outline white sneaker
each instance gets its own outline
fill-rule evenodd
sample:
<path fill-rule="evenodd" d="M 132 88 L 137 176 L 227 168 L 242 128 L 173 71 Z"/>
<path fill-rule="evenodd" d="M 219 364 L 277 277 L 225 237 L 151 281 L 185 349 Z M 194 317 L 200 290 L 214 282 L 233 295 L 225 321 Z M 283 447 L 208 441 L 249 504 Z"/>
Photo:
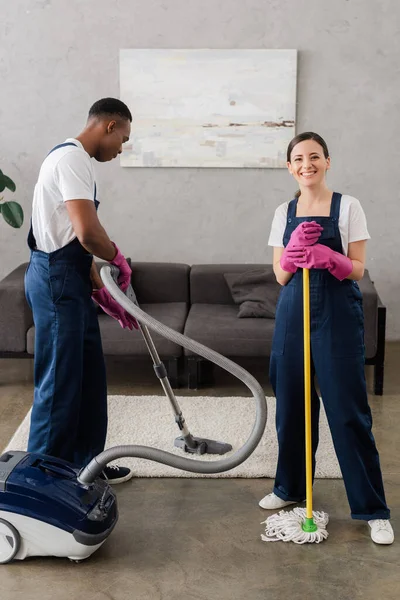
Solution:
<path fill-rule="evenodd" d="M 368 523 L 371 529 L 371 538 L 375 543 L 380 544 L 392 544 L 394 541 L 394 532 L 389 520 L 377 519 L 368 521 Z"/>
<path fill-rule="evenodd" d="M 280 509 L 292 504 L 296 504 L 298 502 L 290 501 L 285 501 L 283 500 L 273 493 L 266 495 L 261 501 L 260 499 L 259 506 L 264 509 L 273 510 Z"/>

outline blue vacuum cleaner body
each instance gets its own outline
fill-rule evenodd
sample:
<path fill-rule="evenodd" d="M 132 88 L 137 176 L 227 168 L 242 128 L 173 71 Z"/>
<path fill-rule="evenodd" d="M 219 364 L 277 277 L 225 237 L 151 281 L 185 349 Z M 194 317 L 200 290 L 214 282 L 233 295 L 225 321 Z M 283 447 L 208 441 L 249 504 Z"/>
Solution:
<path fill-rule="evenodd" d="M 80 468 L 63 460 L 44 455 L 11 450 L 0 457 L 0 535 L 0 563 L 8 562 L 13 559 L 23 559 L 29 556 L 47 555 L 67 557 L 77 561 L 87 558 L 106 540 L 116 525 L 118 518 L 118 512 L 115 494 L 106 481 L 98 477 L 90 485 L 82 485 L 78 480 Z"/>

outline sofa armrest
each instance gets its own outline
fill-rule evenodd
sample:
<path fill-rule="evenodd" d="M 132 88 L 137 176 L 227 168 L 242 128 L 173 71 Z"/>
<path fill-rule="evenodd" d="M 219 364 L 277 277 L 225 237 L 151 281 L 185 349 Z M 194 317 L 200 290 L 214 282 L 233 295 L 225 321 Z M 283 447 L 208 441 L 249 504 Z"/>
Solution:
<path fill-rule="evenodd" d="M 26 352 L 26 335 L 28 330 L 33 324 L 33 316 L 25 297 L 24 280 L 25 271 L 28 263 L 24 263 L 4 278 L 0 283 L 0 352 Z"/>
<path fill-rule="evenodd" d="M 370 277 L 368 270 L 365 270 L 364 276 L 361 281 L 358 282 L 363 298 L 364 320 L 366 358 L 369 359 L 375 357 L 378 347 L 378 309 L 379 305 L 382 305 L 376 289 Z"/>

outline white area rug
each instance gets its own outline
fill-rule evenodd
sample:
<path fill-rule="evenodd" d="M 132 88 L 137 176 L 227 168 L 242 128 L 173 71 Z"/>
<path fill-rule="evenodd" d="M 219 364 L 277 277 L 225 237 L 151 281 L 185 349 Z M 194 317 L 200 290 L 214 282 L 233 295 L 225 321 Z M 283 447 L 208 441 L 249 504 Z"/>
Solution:
<path fill-rule="evenodd" d="M 168 399 L 163 396 L 109 396 L 109 428 L 106 447 L 128 444 L 153 446 L 183 456 L 183 451 L 174 447 L 174 440 L 179 434 Z M 246 441 L 251 431 L 255 417 L 255 403 L 251 397 L 226 397 L 176 396 L 180 405 L 190 431 L 195 436 L 219 440 L 232 444 L 233 451 L 223 456 L 228 457 Z M 277 463 L 277 441 L 275 427 L 275 398 L 267 398 L 268 412 L 268 420 L 262 441 L 248 460 L 229 472 L 216 475 L 200 475 L 182 471 L 151 461 L 132 458 L 121 459 L 117 462 L 122 465 L 130 466 L 138 477 L 274 477 Z M 316 478 L 342 478 L 335 453 L 323 406 L 321 404 L 320 439 L 317 455 Z M 30 417 L 30 411 L 8 444 L 7 450 L 26 450 Z M 218 460 L 218 456 L 195 456 L 197 460 Z M 189 459 L 192 455 L 185 454 Z"/>

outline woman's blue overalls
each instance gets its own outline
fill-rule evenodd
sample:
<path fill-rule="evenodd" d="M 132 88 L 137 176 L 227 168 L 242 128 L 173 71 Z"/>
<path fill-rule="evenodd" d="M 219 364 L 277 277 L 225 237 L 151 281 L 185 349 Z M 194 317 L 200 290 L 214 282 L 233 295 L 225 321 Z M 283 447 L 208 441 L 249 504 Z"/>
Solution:
<path fill-rule="evenodd" d="M 326 270 L 310 269 L 310 301 L 312 381 L 316 375 L 342 473 L 352 516 L 356 519 L 388 519 L 390 515 L 385 499 L 379 457 L 371 430 L 372 420 L 367 395 L 364 368 L 364 336 L 362 296 L 356 282 L 346 279 L 340 282 Z M 270 365 L 270 378 L 276 397 L 276 419 L 279 453 L 274 493 L 284 500 L 302 501 L 306 495 L 305 463 L 303 342 L 303 324 L 302 269 L 298 270 L 282 289 L 276 310 L 276 323 Z M 324 227 L 319 242 L 338 252 L 343 253 L 338 223 L 340 210 L 341 194 L 333 193 L 329 217 L 296 217 L 297 199 L 292 200 L 288 205 L 287 222 L 283 241 L 286 246 L 294 229 L 303 221 L 316 221 Z M 319 398 L 313 383 L 312 396 L 313 471 L 315 471 L 315 454 L 318 442 Z"/>
<path fill-rule="evenodd" d="M 31 226 L 28 238 L 28 244 L 31 250 L 31 257 L 25 277 L 25 288 L 27 300 L 32 310 L 35 328 L 34 384 L 35 388 L 28 447 L 28 451 L 52 455 L 80 465 L 85 465 L 104 449 L 107 429 L 107 392 L 105 367 L 96 308 L 91 298 L 92 288 L 90 273 L 93 256 L 86 251 L 76 238 L 61 249 L 48 253 L 38 250 Z M 55 147 L 51 152 L 63 146 L 76 144 L 66 143 Z M 96 192 L 94 189 L 94 198 L 97 210 Z"/>

